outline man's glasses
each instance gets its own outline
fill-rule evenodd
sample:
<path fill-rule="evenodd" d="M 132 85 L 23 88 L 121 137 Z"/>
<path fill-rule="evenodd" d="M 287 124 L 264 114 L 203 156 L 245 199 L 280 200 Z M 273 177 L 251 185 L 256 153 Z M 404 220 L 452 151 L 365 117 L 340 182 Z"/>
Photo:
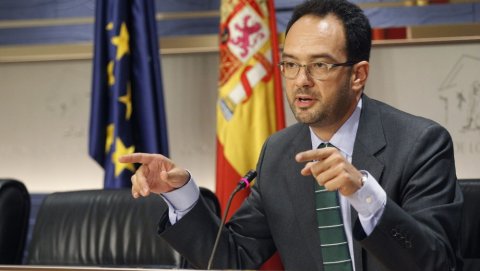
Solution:
<path fill-rule="evenodd" d="M 287 79 L 295 79 L 300 71 L 300 68 L 304 67 L 308 75 L 317 80 L 325 80 L 327 77 L 330 70 L 336 67 L 343 66 L 352 66 L 356 64 L 354 62 L 336 63 L 333 64 L 320 62 L 311 63 L 302 65 L 294 62 L 284 61 L 279 63 L 280 69 L 283 75 Z"/>

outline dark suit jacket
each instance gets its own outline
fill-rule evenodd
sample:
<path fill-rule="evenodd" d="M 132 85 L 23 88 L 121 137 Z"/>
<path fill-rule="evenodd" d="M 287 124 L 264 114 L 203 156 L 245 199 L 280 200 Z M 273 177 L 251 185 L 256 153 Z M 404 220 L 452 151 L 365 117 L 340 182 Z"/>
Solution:
<path fill-rule="evenodd" d="M 353 210 L 353 230 L 356 270 L 423 270 L 459 270 L 457 256 L 457 240 L 463 199 L 456 180 L 452 140 L 446 130 L 434 122 L 402 112 L 380 102 L 370 99 L 364 95 L 359 127 L 355 141 L 352 160 L 357 169 L 367 170 L 381 185 L 387 193 L 387 203 L 381 219 L 371 234 L 367 238 Z M 265 142 L 257 165 L 258 177 L 250 195 L 227 224 L 218 247 L 213 266 L 219 268 L 256 269 L 278 249 L 286 270 L 322 270 L 322 258 L 315 217 L 314 178 L 301 176 L 300 171 L 304 165 L 295 162 L 294 157 L 299 152 L 311 149 L 310 133 L 307 125 L 296 124 L 273 135 Z M 173 226 L 168 227 L 167 215 L 161 220 L 159 234 L 196 266 L 205 268 L 214 242 L 219 222 L 200 200 L 191 211 Z"/>

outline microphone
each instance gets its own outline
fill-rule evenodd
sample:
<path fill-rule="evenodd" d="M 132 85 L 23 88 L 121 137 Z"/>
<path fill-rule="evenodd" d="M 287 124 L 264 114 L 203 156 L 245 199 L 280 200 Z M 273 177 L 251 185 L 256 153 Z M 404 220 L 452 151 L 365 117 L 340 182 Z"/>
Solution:
<path fill-rule="evenodd" d="M 230 196 L 225 209 L 224 214 L 221 221 L 221 224 L 218 230 L 213 249 L 212 250 L 208 263 L 207 268 L 207 270 L 211 270 L 211 266 L 215 255 L 221 234 L 222 231 L 225 224 L 225 222 L 231 203 L 235 194 L 241 190 L 250 186 L 253 185 L 252 182 L 255 178 L 257 176 L 257 172 L 254 170 L 250 170 L 240 180 Z"/>
<path fill-rule="evenodd" d="M 238 187 L 240 187 L 238 190 L 237 189 L 237 188 L 235 189 L 233 193 L 235 194 L 237 192 L 242 189 L 247 188 L 252 185 L 253 185 L 252 181 L 254 180 L 257 175 L 257 173 L 255 170 L 251 170 L 247 172 L 243 178 L 241 178 L 237 186 Z M 235 191 L 236 189 L 237 191 L 235 193 Z"/>

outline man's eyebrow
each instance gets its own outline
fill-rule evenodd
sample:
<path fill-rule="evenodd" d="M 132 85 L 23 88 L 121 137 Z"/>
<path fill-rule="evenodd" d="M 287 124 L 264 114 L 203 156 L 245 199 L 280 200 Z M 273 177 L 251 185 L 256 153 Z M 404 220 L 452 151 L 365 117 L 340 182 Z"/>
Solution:
<path fill-rule="evenodd" d="M 317 54 L 309 56 L 309 59 L 320 59 L 333 60 L 335 61 L 336 59 L 331 54 L 325 53 L 319 53 L 321 54 Z M 290 58 L 296 60 L 299 58 L 295 56 L 284 52 L 282 52 L 282 58 Z"/>
<path fill-rule="evenodd" d="M 281 57 L 283 58 L 287 58 L 298 59 L 296 57 L 290 54 L 283 52 L 282 53 Z"/>

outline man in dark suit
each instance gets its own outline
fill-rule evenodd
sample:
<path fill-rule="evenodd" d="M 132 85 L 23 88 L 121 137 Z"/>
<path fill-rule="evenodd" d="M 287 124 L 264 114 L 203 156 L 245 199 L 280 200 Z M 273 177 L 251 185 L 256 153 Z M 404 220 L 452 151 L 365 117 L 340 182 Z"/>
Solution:
<path fill-rule="evenodd" d="M 363 92 L 369 70 L 369 58 L 371 43 L 371 30 L 367 19 L 359 8 L 343 0 L 308 1 L 296 8 L 288 25 L 280 67 L 285 80 L 287 98 L 298 123 L 273 135 L 265 142 L 257 165 L 258 177 L 250 195 L 228 223 L 222 234 L 213 264 L 215 268 L 256 269 L 277 250 L 287 270 L 461 270 L 461 261 L 457 259 L 457 240 L 463 199 L 456 181 L 452 140 L 446 130 L 435 122 L 411 115 L 369 98 Z M 134 197 L 145 196 L 152 192 L 161 194 L 169 206 L 169 212 L 160 221 L 159 234 L 192 263 L 199 268 L 206 268 L 220 222 L 208 209 L 198 193 L 197 188 L 189 173 L 161 155 L 149 154 L 134 154 L 120 158 L 122 162 L 134 162 L 143 164 L 132 178 L 132 193 Z M 341 224 L 330 226 L 320 226 L 323 209 L 341 209 Z M 318 209 L 318 195 L 328 191 L 338 191 L 339 206 Z M 345 242 L 327 243 L 319 232 L 333 226 L 341 228 Z M 346 259 L 331 262 L 325 259 L 328 247 L 345 245 Z M 316 149 L 322 143 L 335 146 Z"/>

